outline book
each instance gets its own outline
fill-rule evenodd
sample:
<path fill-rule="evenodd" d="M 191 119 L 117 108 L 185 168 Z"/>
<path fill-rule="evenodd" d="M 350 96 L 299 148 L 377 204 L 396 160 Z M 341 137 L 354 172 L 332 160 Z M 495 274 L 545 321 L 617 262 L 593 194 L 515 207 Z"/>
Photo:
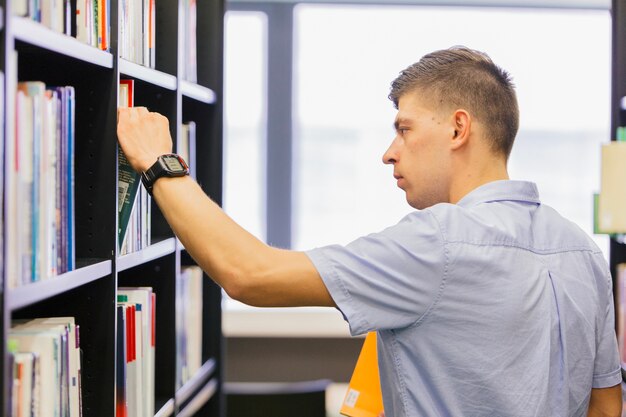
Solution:
<path fill-rule="evenodd" d="M 151 68 L 155 68 L 156 64 L 155 44 L 156 36 L 155 38 L 156 10 L 154 0 L 120 0 L 119 21 L 120 34 L 119 49 L 120 57 L 129 61 Z"/>
<path fill-rule="evenodd" d="M 377 348 L 377 334 L 374 332 L 369 332 L 366 337 L 350 381 L 349 386 L 340 411 L 340 414 L 351 417 L 378 417 L 383 410 L 383 404 L 378 365 Z"/>
<path fill-rule="evenodd" d="M 28 320 L 15 320 L 9 332 L 8 343 L 11 347 L 11 353 L 14 357 L 12 399 L 14 415 L 21 416 L 78 417 L 82 415 L 81 407 L 80 370 L 80 350 L 78 330 L 73 317 L 54 317 Z"/>
<path fill-rule="evenodd" d="M 135 202 L 138 188 L 139 188 L 139 179 L 138 175 L 131 166 L 120 147 L 118 154 L 118 242 L 120 251 L 126 238 L 129 223 Z M 120 80 L 119 93 L 119 107 L 133 107 L 134 103 L 134 80 Z"/>
<path fill-rule="evenodd" d="M 623 163 L 626 159 L 626 142 L 618 142 L 615 141 L 602 145 L 601 158 L 601 188 L 598 206 L 598 229 L 608 233 L 626 233 L 626 187 L 623 186 L 623 178 L 626 178 L 626 164 Z"/>
<path fill-rule="evenodd" d="M 47 87 L 43 82 L 19 82 L 16 97 L 15 139 L 7 172 L 8 193 L 9 197 L 8 207 L 11 225 L 7 234 L 9 252 L 10 288 L 45 279 L 73 270 L 75 266 L 74 233 L 74 152 L 75 96 L 73 87 Z"/>
<path fill-rule="evenodd" d="M 127 353 L 126 348 L 127 344 L 126 340 L 127 334 L 126 330 L 125 307 L 124 305 L 118 303 L 116 310 L 117 319 L 116 348 L 116 362 L 115 366 L 116 372 L 115 394 L 116 410 L 116 417 L 128 417 L 128 411 L 126 397 L 126 361 Z M 120 300 L 119 295 L 117 300 Z"/>
<path fill-rule="evenodd" d="M 141 409 L 144 410 L 145 415 L 151 416 L 154 415 L 154 409 L 155 387 L 154 383 L 155 367 L 155 348 L 154 344 L 155 316 L 155 297 L 151 287 L 120 287 L 118 290 L 118 296 L 122 296 L 124 300 L 124 305 L 134 307 L 135 313 L 134 355 L 136 363 L 136 375 L 132 377 L 136 380 L 136 386 L 137 390 L 134 394 L 139 400 Z"/>
<path fill-rule="evenodd" d="M 203 272 L 201 268 L 197 266 L 182 267 L 179 279 L 177 279 L 176 300 L 176 316 L 177 388 L 182 387 L 200 368 L 202 364 L 202 322 Z"/>

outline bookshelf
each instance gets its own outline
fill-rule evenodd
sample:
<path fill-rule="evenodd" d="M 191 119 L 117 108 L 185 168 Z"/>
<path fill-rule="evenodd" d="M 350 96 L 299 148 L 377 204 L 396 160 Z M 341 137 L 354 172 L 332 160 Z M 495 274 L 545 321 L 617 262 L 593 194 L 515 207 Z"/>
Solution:
<path fill-rule="evenodd" d="M 622 0 L 612 0 L 612 74 L 611 97 L 611 140 L 616 140 L 616 134 L 618 126 L 626 126 L 626 109 L 623 105 L 626 94 L 626 1 Z M 610 242 L 610 266 L 615 288 L 616 270 L 618 264 L 626 262 L 626 245 L 620 237 L 611 237 Z M 622 376 L 626 382 L 626 370 L 622 368 Z"/>
<path fill-rule="evenodd" d="M 217 203 L 221 204 L 222 170 L 223 0 L 198 0 L 196 4 L 197 22 L 196 37 L 197 83 L 184 79 L 182 1 L 162 0 L 155 3 L 155 68 L 150 68 L 119 57 L 120 32 L 118 10 L 123 0 L 110 0 L 110 28 L 109 49 L 104 51 L 24 17 L 14 16 L 10 8 L 16 3 L 0 0 L 0 83 L 2 136 L 0 182 L 3 209 L 2 224 L 3 229 L 0 298 L 2 317 L 0 328 L 4 336 L 0 404 L 2 415 L 10 415 L 8 335 L 12 320 L 37 317 L 74 316 L 79 327 L 82 353 L 82 412 L 85 417 L 115 416 L 116 316 L 117 288 L 124 286 L 151 286 L 156 294 L 156 338 L 155 417 L 203 415 L 220 417 L 224 415 L 221 318 L 221 291 L 206 275 L 203 280 L 202 365 L 181 388 L 176 384 L 176 293 L 182 267 L 196 265 L 172 232 L 153 202 L 152 208 L 152 244 L 139 251 L 120 256 L 118 244 L 117 144 L 116 125 L 119 79 L 134 79 L 135 104 L 167 115 L 175 146 L 181 135 L 180 125 L 191 121 L 196 123 L 195 149 L 190 152 L 196 156 L 195 176 L 201 186 Z M 8 192 L 10 160 L 15 151 L 16 110 L 15 106 L 17 83 L 26 81 L 43 81 L 48 86 L 73 86 L 75 90 L 75 239 L 76 269 L 37 282 L 10 288 L 6 263 L 13 249 L 8 245 L 8 230 L 20 214 L 10 210 L 17 197 Z"/>

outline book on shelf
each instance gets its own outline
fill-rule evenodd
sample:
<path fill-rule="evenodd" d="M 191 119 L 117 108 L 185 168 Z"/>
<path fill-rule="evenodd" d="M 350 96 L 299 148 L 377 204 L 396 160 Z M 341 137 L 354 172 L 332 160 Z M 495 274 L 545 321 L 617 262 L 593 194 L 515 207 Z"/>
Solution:
<path fill-rule="evenodd" d="M 121 255 L 131 253 L 149 246 L 151 242 L 151 198 L 145 189 L 140 186 L 140 178 L 129 163 L 122 150 L 118 149 L 118 242 Z M 134 103 L 134 80 L 120 80 L 119 93 L 119 107 L 132 107 Z"/>
<path fill-rule="evenodd" d="M 126 341 L 127 337 L 126 324 L 126 308 L 124 304 L 118 303 L 116 307 L 116 352 L 115 363 L 116 374 L 115 381 L 115 409 L 116 417 L 128 417 L 128 411 L 126 395 L 126 378 L 127 380 L 126 359 L 128 354 Z"/>
<path fill-rule="evenodd" d="M 623 184 L 623 178 L 626 178 L 626 164 L 623 163 L 626 159 L 626 142 L 620 141 L 614 141 L 602 145 L 601 158 L 601 188 L 598 205 L 598 229 L 608 233 L 626 233 L 626 188 Z"/>
<path fill-rule="evenodd" d="M 56 32 L 71 36 L 84 43 L 105 51 L 109 50 L 110 36 L 110 0 L 76 0 L 75 4 L 70 0 L 13 0 L 11 5 L 13 14 L 31 19 Z"/>
<path fill-rule="evenodd" d="M 197 82 L 197 40 L 196 36 L 197 18 L 197 5 L 196 0 L 183 0 L 183 35 L 183 46 L 182 50 L 183 56 L 183 78 L 188 81 L 195 83 Z"/>
<path fill-rule="evenodd" d="M 180 278 L 177 280 L 176 307 L 177 367 L 177 388 L 181 387 L 199 370 L 202 365 L 202 324 L 203 272 L 199 266 L 190 266 L 181 268 Z"/>
<path fill-rule="evenodd" d="M 340 414 L 351 417 L 378 417 L 383 410 L 382 394 L 379 373 L 377 351 L 377 336 L 376 332 L 369 332 L 365 340 L 350 381 L 349 386 L 340 411 Z"/>
<path fill-rule="evenodd" d="M 117 358 L 118 370 L 116 377 L 116 407 L 118 416 L 124 416 L 124 411 L 129 416 L 154 416 L 155 387 L 154 383 L 155 371 L 155 311 L 156 296 L 150 287 L 123 287 L 118 289 L 118 338 L 122 339 L 123 343 L 118 340 Z M 120 326 L 124 329 L 123 333 L 119 331 Z"/>
<path fill-rule="evenodd" d="M 120 57 L 129 61 L 151 68 L 155 68 L 156 64 L 155 43 L 156 36 L 155 27 L 156 19 L 155 0 L 120 0 L 119 19 L 120 34 L 119 51 Z"/>
<path fill-rule="evenodd" d="M 11 386 L 13 416 L 25 417 L 30 416 L 54 417 L 58 416 L 77 417 L 81 416 L 81 371 L 79 337 L 79 329 L 73 317 L 54 317 L 15 321 L 9 332 L 10 353 L 13 357 L 13 367 L 11 371 Z"/>
<path fill-rule="evenodd" d="M 75 199 L 74 194 L 75 172 L 74 162 L 75 124 L 75 93 L 73 87 L 59 87 L 47 88 L 43 82 L 19 82 L 15 101 L 16 120 L 13 144 L 7 170 L 10 224 L 7 235 L 9 282 L 10 288 L 45 279 L 73 270 L 75 266 Z"/>
<path fill-rule="evenodd" d="M 194 178 L 196 178 L 195 170 L 196 162 L 196 157 L 195 153 L 196 145 L 196 125 L 194 121 L 190 121 L 181 125 L 181 131 L 180 140 L 177 145 L 177 153 L 186 161 L 190 171 L 190 175 Z"/>

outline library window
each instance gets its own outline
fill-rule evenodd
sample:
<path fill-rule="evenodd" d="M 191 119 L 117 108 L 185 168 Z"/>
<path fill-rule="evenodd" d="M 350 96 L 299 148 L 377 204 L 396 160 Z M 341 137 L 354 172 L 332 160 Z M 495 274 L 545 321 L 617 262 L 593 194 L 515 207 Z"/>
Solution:
<path fill-rule="evenodd" d="M 392 178 L 392 169 L 380 161 L 394 134 L 392 126 L 396 110 L 387 98 L 390 83 L 402 70 L 428 52 L 456 45 L 463 45 L 487 52 L 496 63 L 511 73 L 517 90 L 521 113 L 520 128 L 509 165 L 511 179 L 531 180 L 538 183 L 541 199 L 592 235 L 593 215 L 593 193 L 599 191 L 600 144 L 610 139 L 610 72 L 611 20 L 609 10 L 583 10 L 470 8 L 299 4 L 294 10 L 294 121 L 293 248 L 302 249 L 333 243 L 347 243 L 357 237 L 393 224 L 411 210 Z M 596 236 L 596 240 L 606 252 L 609 240 Z"/>
<path fill-rule="evenodd" d="M 265 168 L 266 94 L 267 18 L 265 13 L 229 11 L 225 19 L 225 76 L 224 89 L 225 93 L 224 140 L 224 182 L 223 205 L 225 210 L 232 218 L 257 237 L 265 240 Z"/>

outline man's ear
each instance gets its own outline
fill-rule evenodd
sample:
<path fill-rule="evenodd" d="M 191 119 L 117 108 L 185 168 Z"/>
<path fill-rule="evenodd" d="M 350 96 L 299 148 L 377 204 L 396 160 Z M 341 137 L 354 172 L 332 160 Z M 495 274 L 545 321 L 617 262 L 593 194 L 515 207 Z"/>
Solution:
<path fill-rule="evenodd" d="M 466 110 L 462 109 L 458 109 L 454 111 L 453 116 L 452 124 L 453 130 L 450 145 L 451 143 L 451 149 L 454 150 L 459 149 L 466 145 L 469 140 L 470 133 L 472 120 L 470 114 Z"/>

